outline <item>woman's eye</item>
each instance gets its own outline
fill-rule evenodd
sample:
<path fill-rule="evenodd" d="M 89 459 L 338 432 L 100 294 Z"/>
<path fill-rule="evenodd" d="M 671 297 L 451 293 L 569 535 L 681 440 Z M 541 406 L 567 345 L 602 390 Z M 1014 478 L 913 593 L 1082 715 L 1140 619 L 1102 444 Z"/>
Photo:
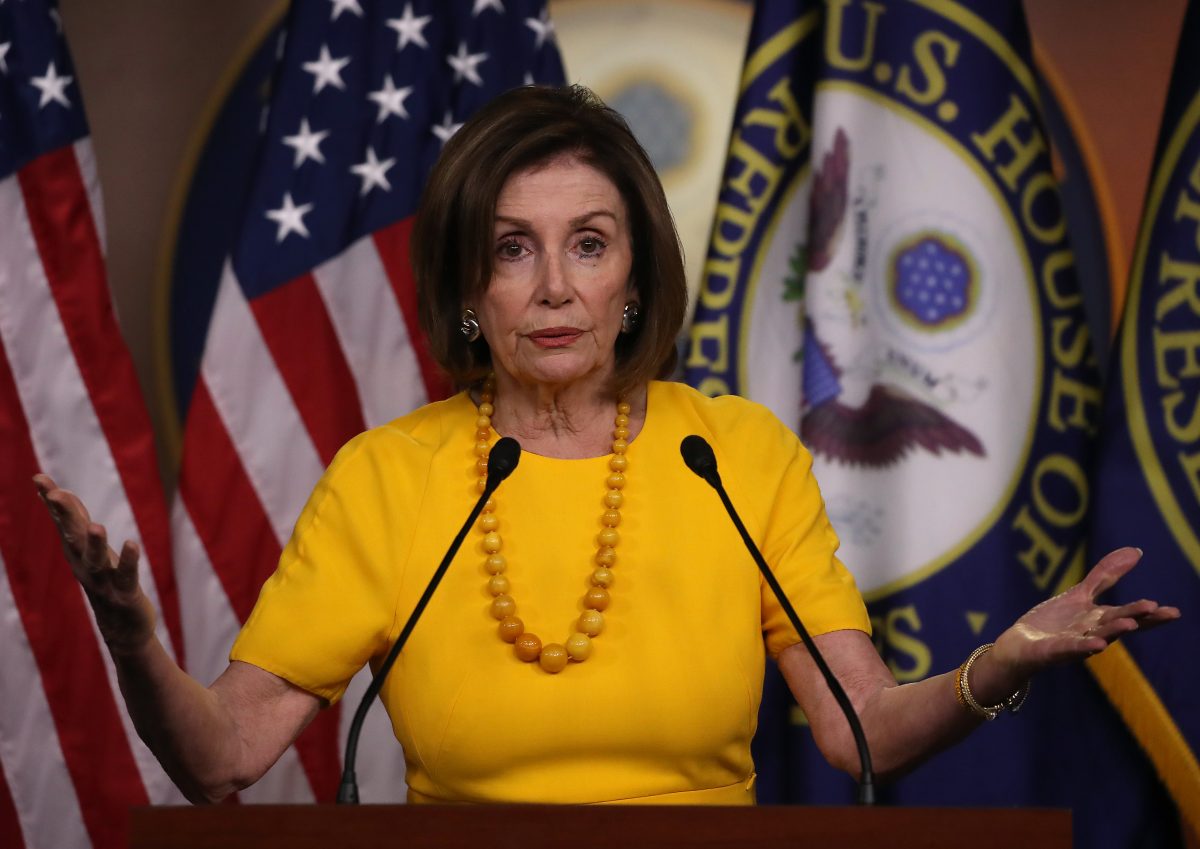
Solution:
<path fill-rule="evenodd" d="M 513 241 L 509 241 L 501 244 L 499 248 L 499 253 L 502 258 L 507 259 L 518 259 L 523 255 L 524 250 L 520 243 Z"/>
<path fill-rule="evenodd" d="M 594 237 L 586 237 L 579 242 L 579 249 L 582 254 L 587 255 L 594 255 L 600 253 L 605 246 L 604 242 L 598 238 Z"/>

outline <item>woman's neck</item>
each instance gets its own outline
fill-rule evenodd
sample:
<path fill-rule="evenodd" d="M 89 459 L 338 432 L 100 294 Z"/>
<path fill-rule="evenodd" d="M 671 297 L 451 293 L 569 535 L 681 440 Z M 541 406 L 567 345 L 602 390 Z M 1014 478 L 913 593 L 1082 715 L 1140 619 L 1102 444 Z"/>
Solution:
<path fill-rule="evenodd" d="M 493 426 L 497 433 L 517 439 L 525 450 L 543 456 L 565 459 L 596 457 L 611 453 L 617 399 L 604 380 L 580 381 L 562 385 L 524 384 L 505 374 L 496 373 L 495 412 L 492 417 Z M 629 420 L 630 441 L 640 432 L 646 414 L 646 389 L 642 386 L 625 399 L 631 406 Z"/>

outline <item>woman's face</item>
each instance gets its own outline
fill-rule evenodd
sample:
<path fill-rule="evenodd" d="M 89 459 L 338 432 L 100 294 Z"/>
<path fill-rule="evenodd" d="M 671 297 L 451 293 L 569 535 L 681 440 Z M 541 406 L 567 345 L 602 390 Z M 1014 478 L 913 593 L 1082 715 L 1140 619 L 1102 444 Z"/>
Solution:
<path fill-rule="evenodd" d="M 524 384 L 563 385 L 585 379 L 607 380 L 615 364 L 614 348 L 626 302 L 637 299 L 631 276 L 632 248 L 626 206 L 616 186 L 600 171 L 567 154 L 510 176 L 498 197 L 494 219 L 492 276 L 479 304 L 473 305 L 491 351 L 494 369 Z"/>

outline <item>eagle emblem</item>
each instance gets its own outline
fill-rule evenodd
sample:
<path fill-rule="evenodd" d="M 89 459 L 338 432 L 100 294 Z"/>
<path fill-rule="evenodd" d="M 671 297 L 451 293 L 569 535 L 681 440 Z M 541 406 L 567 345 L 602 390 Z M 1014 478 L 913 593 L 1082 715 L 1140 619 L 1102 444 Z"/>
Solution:
<path fill-rule="evenodd" d="M 895 464 L 910 451 L 965 453 L 985 457 L 984 446 L 975 434 L 930 403 L 894 385 L 873 381 L 860 404 L 846 399 L 843 373 L 830 346 L 821 340 L 811 317 L 805 316 L 802 357 L 805 409 L 801 424 L 801 437 L 811 452 L 841 464 L 881 469 Z M 978 281 L 967 251 L 945 234 L 925 230 L 902 242 L 892 253 L 885 283 L 893 309 L 909 324 L 933 331 L 956 325 L 968 312 Z M 831 263 L 843 232 L 849 206 L 850 146 L 848 136 L 840 126 L 814 177 L 810 204 L 807 272 L 820 272 Z"/>

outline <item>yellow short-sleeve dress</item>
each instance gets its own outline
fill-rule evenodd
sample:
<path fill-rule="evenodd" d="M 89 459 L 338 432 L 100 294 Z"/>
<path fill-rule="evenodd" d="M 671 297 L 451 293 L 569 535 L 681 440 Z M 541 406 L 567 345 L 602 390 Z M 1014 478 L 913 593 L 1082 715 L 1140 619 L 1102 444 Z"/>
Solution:
<path fill-rule="evenodd" d="M 750 753 L 762 688 L 764 657 L 799 641 L 710 488 L 685 467 L 678 452 L 682 437 L 697 432 L 713 445 L 731 499 L 813 635 L 841 629 L 870 630 L 865 608 L 850 575 L 835 557 L 837 541 L 826 516 L 806 449 L 765 407 L 734 397 L 710 399 L 679 383 L 651 383 L 645 426 L 631 446 L 611 604 L 590 658 L 553 675 L 517 659 L 490 615 L 481 531 L 471 531 L 383 687 L 382 696 L 406 760 L 410 801 L 583 803 L 618 802 L 753 804 L 754 771 Z M 465 392 L 356 437 L 341 450 L 312 495 L 274 572 L 233 648 L 230 658 L 259 666 L 332 703 L 360 668 L 385 656 L 477 496 L 474 446 L 475 406 Z M 581 612 L 600 529 L 609 457 L 564 461 L 527 453 L 494 497 L 517 613 L 544 642 L 564 642 Z"/>

